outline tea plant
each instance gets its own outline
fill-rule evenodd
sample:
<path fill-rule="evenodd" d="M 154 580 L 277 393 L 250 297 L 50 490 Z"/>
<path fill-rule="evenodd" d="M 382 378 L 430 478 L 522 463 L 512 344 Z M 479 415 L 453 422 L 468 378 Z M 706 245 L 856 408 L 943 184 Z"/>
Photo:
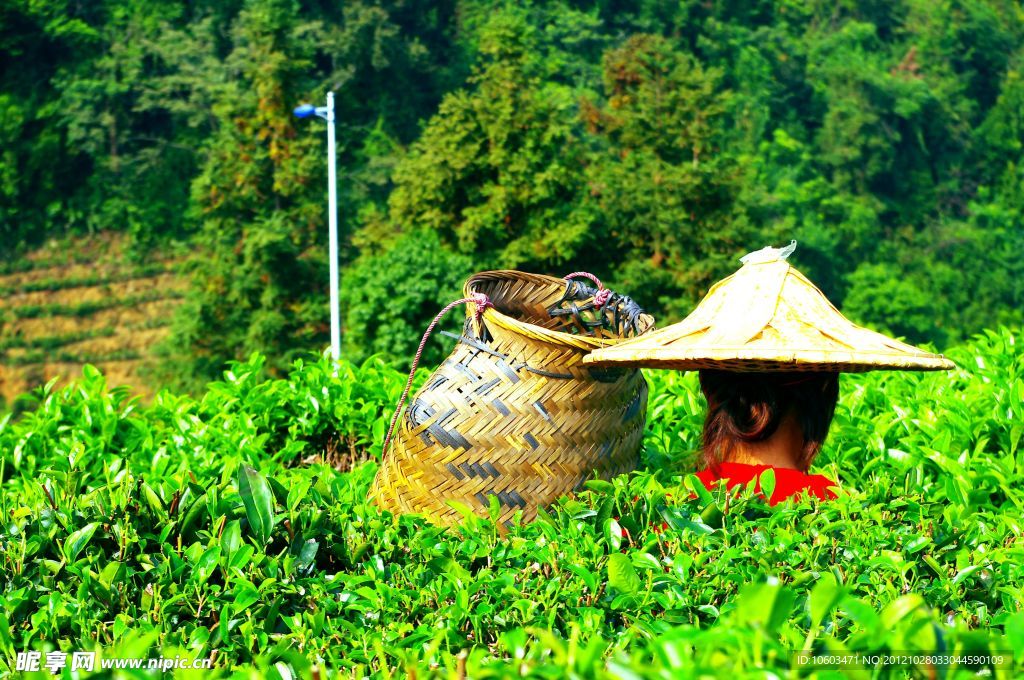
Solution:
<path fill-rule="evenodd" d="M 173 290 L 157 290 L 154 291 L 116 298 L 70 304 L 58 303 L 49 303 L 17 306 L 9 309 L 7 316 L 13 319 L 22 319 L 45 318 L 56 316 L 66 316 L 77 317 L 88 316 L 100 311 L 121 307 L 129 307 L 138 305 L 143 303 L 168 299 L 178 299 L 182 297 L 182 292 Z"/>
<path fill-rule="evenodd" d="M 58 291 L 73 288 L 98 286 L 131 281 L 140 278 L 154 277 L 174 270 L 161 263 L 149 264 L 132 269 L 120 271 L 105 275 L 97 274 L 86 276 L 78 276 L 58 277 L 35 280 L 9 286 L 0 286 L 0 298 L 26 293 L 49 291 Z"/>
<path fill-rule="evenodd" d="M 874 666 L 846 670 L 854 677 L 1014 677 L 1024 669 L 1024 463 L 1020 446 L 1024 425 L 1024 359 L 1018 334 L 1000 329 L 950 353 L 960 368 L 947 373 L 845 375 L 833 430 L 814 470 L 837 478 L 843 491 L 836 501 L 793 500 L 772 508 L 748 490 L 734 497 L 704 489 L 690 474 L 704 407 L 694 375 L 653 371 L 643 468 L 610 481 L 590 481 L 586 490 L 502 534 L 491 521 L 473 516 L 451 530 L 380 511 L 367 499 L 383 434 L 404 378 L 378 360 L 342 366 L 336 378 L 326 361 L 298 362 L 286 379 L 262 380 L 260 356 L 236 364 L 199 399 L 163 392 L 147 407 L 88 366 L 74 385 L 39 389 L 32 411 L 0 420 L 0 671 L 13 669 L 17 651 L 95 650 L 106 656 L 213 657 L 214 674 L 259 678 L 319 677 L 575 677 L 579 678 L 834 677 L 838 671 L 800 666 L 796 652 L 997 654 L 1002 665 Z M 327 448 L 348 454 L 345 472 L 309 459 Z"/>

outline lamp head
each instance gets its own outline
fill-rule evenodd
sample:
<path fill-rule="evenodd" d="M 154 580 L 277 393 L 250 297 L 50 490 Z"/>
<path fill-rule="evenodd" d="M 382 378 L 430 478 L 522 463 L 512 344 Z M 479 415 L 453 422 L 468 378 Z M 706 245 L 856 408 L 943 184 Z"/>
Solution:
<path fill-rule="evenodd" d="M 315 106 L 311 104 L 303 104 L 297 107 L 292 111 L 297 118 L 307 118 L 313 116 L 316 110 Z"/>

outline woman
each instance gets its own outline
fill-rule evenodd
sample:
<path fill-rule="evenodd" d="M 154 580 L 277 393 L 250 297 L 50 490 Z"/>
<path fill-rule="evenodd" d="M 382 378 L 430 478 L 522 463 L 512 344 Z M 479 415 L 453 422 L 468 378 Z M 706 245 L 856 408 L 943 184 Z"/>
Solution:
<path fill-rule="evenodd" d="M 828 488 L 836 483 L 821 475 L 807 475 L 807 471 L 825 441 L 838 399 L 838 372 L 819 372 L 803 374 L 783 373 L 743 373 L 715 370 L 700 370 L 699 375 L 701 388 L 708 402 L 708 413 L 704 423 L 700 464 L 703 469 L 696 474 L 709 489 L 719 480 L 725 480 L 728 488 L 746 484 L 769 468 L 775 470 L 775 488 L 769 500 L 773 506 L 789 497 L 803 493 L 823 499 L 835 498 L 835 494 Z"/>
<path fill-rule="evenodd" d="M 874 370 L 942 370 L 956 367 L 947 359 L 858 326 L 846 319 L 809 280 L 786 261 L 797 245 L 793 242 L 784 249 L 768 247 L 741 258 L 744 267 L 715 285 L 687 318 L 676 324 L 590 354 L 583 363 L 596 366 L 645 367 L 700 371 L 700 382 L 710 407 L 704 424 L 700 479 L 711 489 L 723 479 L 729 487 L 748 483 L 769 467 L 775 471 L 776 485 L 769 502 L 775 504 L 790 496 L 804 493 L 825 499 L 834 497 L 831 480 L 819 475 L 807 475 L 807 471 L 825 441 L 838 397 L 838 373 Z"/>

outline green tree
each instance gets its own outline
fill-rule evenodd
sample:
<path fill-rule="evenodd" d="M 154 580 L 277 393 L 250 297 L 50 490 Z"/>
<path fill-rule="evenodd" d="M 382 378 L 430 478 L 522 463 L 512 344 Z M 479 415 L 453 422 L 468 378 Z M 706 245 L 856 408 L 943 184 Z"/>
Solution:
<path fill-rule="evenodd" d="M 1023 16 L 1016 0 L 755 0 L 488 2 L 480 0 L 353 0 L 341 3 L 270 0 L 96 0 L 10 0 L 0 4 L 0 253 L 14 254 L 51 235 L 102 229 L 129 231 L 146 252 L 169 236 L 188 239 L 195 253 L 194 288 L 171 343 L 175 372 L 215 377 L 224 360 L 261 348 L 272 355 L 271 368 L 326 341 L 322 128 L 314 122 L 297 129 L 289 110 L 300 101 L 320 101 L 328 88 L 337 91 L 343 265 L 362 290 L 349 300 L 348 352 L 404 353 L 444 295 L 467 270 L 506 266 L 552 272 L 587 268 L 671 321 L 685 314 L 712 281 L 737 266 L 734 257 L 767 244 L 800 240 L 795 260 L 830 297 L 860 319 L 919 340 L 952 341 L 990 323 L 1021 319 L 1021 277 L 1014 274 L 1024 246 Z M 371 322 L 384 292 L 411 307 L 385 323 L 390 343 Z M 430 271 L 429 284 L 403 287 L 401 272 Z"/>
<path fill-rule="evenodd" d="M 481 62 L 469 80 L 469 87 L 447 95 L 408 155 L 394 170 L 395 187 L 390 199 L 390 221 L 397 230 L 424 228 L 436 231 L 448 247 L 473 256 L 480 267 L 494 266 L 548 268 L 568 261 L 587 239 L 587 226 L 576 210 L 582 183 L 582 150 L 574 125 L 575 102 L 569 87 L 550 81 L 539 45 L 542 38 L 521 12 L 509 9 L 496 13 L 484 27 L 480 37 Z"/>
<path fill-rule="evenodd" d="M 186 379 L 215 377 L 226 360 L 259 349 L 270 354 L 270 371 L 286 366 L 296 352 L 308 351 L 324 341 L 326 329 L 313 309 L 317 297 L 323 298 L 325 290 L 316 237 L 323 218 L 319 195 L 307 182 L 320 160 L 313 135 L 296 135 L 291 110 L 302 91 L 302 75 L 309 67 L 317 42 L 319 25 L 297 21 L 295 0 L 249 0 L 232 27 L 233 49 L 225 61 L 231 79 L 212 106 L 218 127 L 206 149 L 207 159 L 192 188 L 194 218 L 201 222 L 201 250 L 193 265 L 194 284 L 182 313 L 178 316 L 168 350 L 172 363 Z"/>
<path fill-rule="evenodd" d="M 668 39 L 651 35 L 636 35 L 604 56 L 605 100 L 601 105 L 585 100 L 581 109 L 593 147 L 587 158 L 588 191 L 584 203 L 589 218 L 590 250 L 597 269 L 611 272 L 614 280 L 644 303 L 674 315 L 685 313 L 699 298 L 713 278 L 729 269 L 737 248 L 743 248 L 745 229 L 733 210 L 738 172 L 734 158 L 721 152 L 720 141 L 729 94 L 717 87 L 721 74 L 717 69 L 705 69 L 694 57 L 675 48 Z M 606 256 L 610 251 L 617 255 L 610 262 Z"/>
<path fill-rule="evenodd" d="M 0 167 L 0 256 L 37 242 L 53 231 L 48 222 L 57 221 L 64 227 L 81 224 L 83 212 L 75 196 L 78 179 L 89 172 L 89 157 L 67 145 L 58 97 L 53 81 L 62 66 L 72 62 L 75 54 L 84 62 L 96 51 L 97 37 L 93 24 L 98 21 L 96 8 L 75 3 L 54 1 L 43 3 L 14 0 L 0 4 L 0 147 L 3 161 Z"/>
<path fill-rule="evenodd" d="M 159 78 L 160 54 L 155 48 L 163 27 L 179 19 L 180 9 L 173 3 L 147 1 L 110 3 L 109 13 L 97 31 L 98 54 L 86 63 L 68 63 L 53 79 L 59 95 L 56 103 L 64 126 L 67 146 L 89 157 L 92 168 L 79 186 L 87 207 L 82 218 L 89 231 L 109 229 L 111 225 L 145 239 L 151 235 L 156 224 L 165 235 L 181 235 L 186 226 L 182 218 L 188 206 L 189 181 L 196 170 L 198 157 L 193 148 L 176 139 L 176 120 L 171 101 L 146 96 Z"/>
<path fill-rule="evenodd" d="M 450 252 L 443 246 L 435 231 L 419 230 L 400 237 L 383 253 L 361 257 L 346 271 L 342 288 L 342 300 L 345 318 L 344 354 L 357 362 L 376 352 L 395 359 L 400 367 L 407 367 L 431 318 L 449 303 L 462 297 L 462 285 L 474 269 L 474 258 Z M 452 342 L 439 335 L 427 344 L 422 365 L 429 366 L 439 363 Z M 465 314 L 465 309 L 453 309 L 440 327 L 451 332 L 460 331 Z"/>
<path fill-rule="evenodd" d="M 185 29 L 168 29 L 158 48 L 169 68 L 145 101 L 156 101 L 163 93 L 174 101 L 178 115 L 210 133 L 201 143 L 202 167 L 192 182 L 190 220 L 200 225 L 193 288 L 168 344 L 169 368 L 199 379 L 217 376 L 225 360 L 245 356 L 257 348 L 272 355 L 267 368 L 276 372 L 296 354 L 321 347 L 327 339 L 325 176 L 322 127 L 306 121 L 298 131 L 291 110 L 298 101 L 321 100 L 326 89 L 336 89 L 343 263 L 355 256 L 344 238 L 359 224 L 373 220 L 390 189 L 390 171 L 402 151 L 401 140 L 413 136 L 418 107 L 430 107 L 459 63 L 443 68 L 434 67 L 432 59 L 458 50 L 440 45 L 454 17 L 444 3 L 425 13 L 421 2 L 348 3 L 342 8 L 303 11 L 297 2 L 282 0 L 248 0 L 230 24 L 230 51 L 220 58 L 214 17 L 191 22 Z M 400 88 L 417 93 L 400 107 L 395 99 Z"/>

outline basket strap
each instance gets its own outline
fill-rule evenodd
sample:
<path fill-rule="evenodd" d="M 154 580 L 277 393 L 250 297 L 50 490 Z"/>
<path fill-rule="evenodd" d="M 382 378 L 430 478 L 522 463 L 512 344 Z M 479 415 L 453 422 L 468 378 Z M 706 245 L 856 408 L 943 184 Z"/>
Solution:
<path fill-rule="evenodd" d="M 482 293 L 473 293 L 468 297 L 457 300 L 446 305 L 434 318 L 428 326 L 422 337 L 414 357 L 405 387 L 394 411 L 382 449 L 382 458 L 387 453 L 396 423 L 412 385 L 416 369 L 429 336 L 446 313 L 458 305 L 471 303 L 475 305 L 474 317 L 478 323 L 486 307 L 493 306 L 488 296 Z"/>
<path fill-rule="evenodd" d="M 596 284 L 598 288 L 598 292 L 594 295 L 594 304 L 598 307 L 603 307 L 612 295 L 612 291 L 605 288 L 600 280 L 594 275 L 588 272 L 579 271 L 571 273 L 562 278 L 565 280 L 569 280 L 573 278 L 580 277 L 588 278 Z"/>

